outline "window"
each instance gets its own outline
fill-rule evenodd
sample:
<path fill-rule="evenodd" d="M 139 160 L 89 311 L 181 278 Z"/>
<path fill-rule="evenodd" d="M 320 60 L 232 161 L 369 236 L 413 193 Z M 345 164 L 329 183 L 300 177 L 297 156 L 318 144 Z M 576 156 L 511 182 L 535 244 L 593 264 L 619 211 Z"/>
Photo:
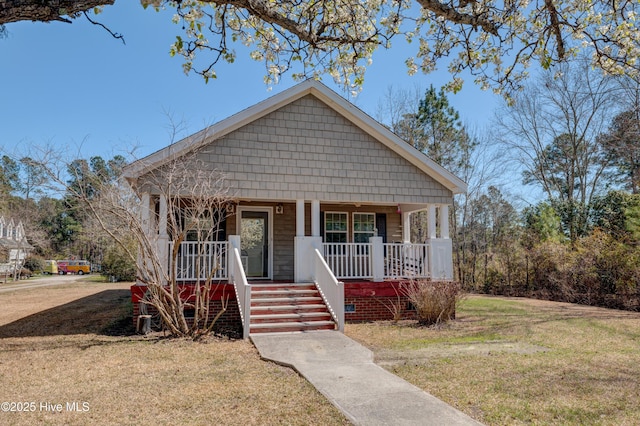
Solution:
<path fill-rule="evenodd" d="M 353 213 L 353 241 L 356 243 L 365 243 L 369 242 L 369 238 L 375 235 L 375 214 L 371 213 Z"/>
<path fill-rule="evenodd" d="M 347 243 L 347 232 L 348 226 L 347 222 L 348 218 L 347 213 L 333 212 L 325 212 L 325 242 L 330 243 Z"/>

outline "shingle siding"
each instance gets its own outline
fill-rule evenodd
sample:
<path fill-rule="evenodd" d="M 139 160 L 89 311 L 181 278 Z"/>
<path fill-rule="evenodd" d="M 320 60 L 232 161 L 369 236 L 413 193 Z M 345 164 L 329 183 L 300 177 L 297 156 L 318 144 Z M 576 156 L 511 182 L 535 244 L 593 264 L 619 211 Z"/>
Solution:
<path fill-rule="evenodd" d="M 317 199 L 327 201 L 350 201 L 380 203 L 450 203 L 452 195 L 450 190 L 444 187 L 313 96 L 308 95 L 225 136 L 202 148 L 197 155 L 199 160 L 225 172 L 228 183 L 237 197 L 282 200 L 305 199 Z"/>

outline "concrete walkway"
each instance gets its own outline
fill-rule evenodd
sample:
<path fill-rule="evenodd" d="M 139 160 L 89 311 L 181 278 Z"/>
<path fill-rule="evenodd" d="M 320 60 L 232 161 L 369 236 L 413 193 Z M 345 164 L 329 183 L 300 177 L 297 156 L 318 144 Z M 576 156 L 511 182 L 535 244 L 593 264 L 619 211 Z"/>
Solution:
<path fill-rule="evenodd" d="M 346 415 L 354 425 L 481 425 L 465 414 L 373 363 L 373 352 L 337 331 L 316 331 L 305 333 L 261 334 L 252 335 L 251 339 L 263 358 L 295 369 Z"/>

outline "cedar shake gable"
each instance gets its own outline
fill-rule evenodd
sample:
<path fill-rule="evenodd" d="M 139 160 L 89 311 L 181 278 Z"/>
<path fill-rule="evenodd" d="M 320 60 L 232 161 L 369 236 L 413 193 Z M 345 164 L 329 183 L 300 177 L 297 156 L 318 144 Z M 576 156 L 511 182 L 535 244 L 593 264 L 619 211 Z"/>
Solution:
<path fill-rule="evenodd" d="M 466 184 L 322 84 L 309 80 L 281 93 L 130 165 L 125 168 L 125 177 L 135 185 L 137 178 L 173 159 L 195 152 L 199 163 L 224 172 L 234 195 L 239 198 L 274 200 L 316 199 L 333 202 L 353 201 L 382 204 L 419 203 L 450 203 L 452 195 L 466 191 Z"/>

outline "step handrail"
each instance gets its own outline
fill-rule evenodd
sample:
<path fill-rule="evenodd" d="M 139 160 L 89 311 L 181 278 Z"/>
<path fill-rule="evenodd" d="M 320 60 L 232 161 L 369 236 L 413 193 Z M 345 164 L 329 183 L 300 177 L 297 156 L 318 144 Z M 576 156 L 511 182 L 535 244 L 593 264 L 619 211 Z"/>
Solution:
<path fill-rule="evenodd" d="M 240 251 L 238 247 L 233 247 L 229 263 L 230 277 L 234 287 L 242 324 L 243 328 L 243 339 L 249 338 L 250 326 L 251 287 L 248 283 L 241 259 Z"/>
<path fill-rule="evenodd" d="M 344 324 L 345 320 L 344 307 L 344 282 L 338 281 L 326 262 L 321 252 L 316 247 L 314 250 L 314 268 L 315 284 L 327 307 L 337 325 L 340 332 L 344 332 Z"/>

